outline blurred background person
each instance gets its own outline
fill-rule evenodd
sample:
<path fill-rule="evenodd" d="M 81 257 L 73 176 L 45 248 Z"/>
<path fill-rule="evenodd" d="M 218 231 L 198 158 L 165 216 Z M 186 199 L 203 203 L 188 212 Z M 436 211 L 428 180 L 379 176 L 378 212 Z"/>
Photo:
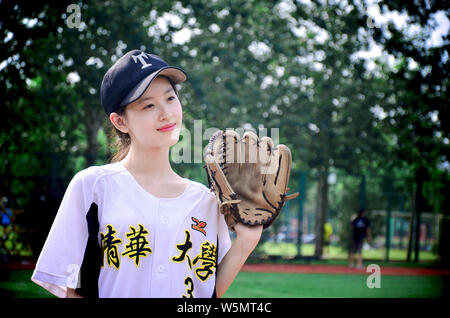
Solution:
<path fill-rule="evenodd" d="M 352 232 L 352 237 L 349 256 L 349 267 L 352 268 L 354 267 L 355 256 L 357 256 L 357 268 L 362 270 L 362 247 L 366 236 L 370 244 L 372 241 L 372 235 L 370 227 L 370 220 L 366 216 L 366 212 L 363 208 L 358 211 L 357 215 L 352 218 L 350 225 Z"/>
<path fill-rule="evenodd" d="M 330 245 L 331 237 L 333 233 L 333 229 L 331 224 L 327 222 L 327 223 L 324 224 L 324 250 L 323 248 L 324 253 L 324 257 L 329 257 L 330 255 Z"/>

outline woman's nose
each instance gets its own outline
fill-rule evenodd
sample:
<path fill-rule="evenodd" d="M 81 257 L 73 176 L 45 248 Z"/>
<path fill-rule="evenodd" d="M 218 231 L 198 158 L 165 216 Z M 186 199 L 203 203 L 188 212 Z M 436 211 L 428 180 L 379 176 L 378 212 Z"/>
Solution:
<path fill-rule="evenodd" d="M 160 110 L 159 118 L 162 122 L 163 121 L 171 117 L 172 114 L 171 113 L 170 107 L 167 105 L 161 105 Z"/>

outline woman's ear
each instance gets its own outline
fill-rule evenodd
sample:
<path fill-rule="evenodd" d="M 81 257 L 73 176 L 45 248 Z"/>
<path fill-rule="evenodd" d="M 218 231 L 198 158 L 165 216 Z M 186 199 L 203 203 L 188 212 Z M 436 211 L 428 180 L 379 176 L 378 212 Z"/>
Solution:
<path fill-rule="evenodd" d="M 126 122 L 125 117 L 114 112 L 109 115 L 109 118 L 112 124 L 119 130 L 123 133 L 127 133 L 129 132 L 128 129 Z"/>

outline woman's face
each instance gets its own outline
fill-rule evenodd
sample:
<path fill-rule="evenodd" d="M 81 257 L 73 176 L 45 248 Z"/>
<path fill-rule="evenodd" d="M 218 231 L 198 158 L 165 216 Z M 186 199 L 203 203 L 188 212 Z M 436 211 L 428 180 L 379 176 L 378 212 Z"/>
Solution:
<path fill-rule="evenodd" d="M 169 147 L 174 145 L 178 142 L 182 123 L 182 108 L 179 100 L 169 81 L 164 77 L 158 76 L 153 80 L 151 84 L 140 98 L 126 107 L 126 116 L 125 120 L 127 131 L 130 136 L 132 141 L 137 147 L 150 148 Z M 173 125 L 173 127 L 163 130 L 160 129 L 168 125 Z"/>

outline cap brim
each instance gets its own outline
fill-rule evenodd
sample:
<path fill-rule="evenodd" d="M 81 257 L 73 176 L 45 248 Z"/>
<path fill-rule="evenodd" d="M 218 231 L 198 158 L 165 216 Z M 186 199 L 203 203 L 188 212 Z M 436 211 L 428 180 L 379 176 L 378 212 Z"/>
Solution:
<path fill-rule="evenodd" d="M 168 77 L 176 84 L 184 82 L 187 78 L 186 73 L 180 68 L 170 66 L 163 68 L 153 73 L 152 73 L 145 78 L 137 85 L 129 93 L 122 101 L 120 104 L 120 107 L 127 105 L 139 99 L 143 94 L 149 86 L 153 80 L 155 78 L 159 75 L 163 75 Z"/>

